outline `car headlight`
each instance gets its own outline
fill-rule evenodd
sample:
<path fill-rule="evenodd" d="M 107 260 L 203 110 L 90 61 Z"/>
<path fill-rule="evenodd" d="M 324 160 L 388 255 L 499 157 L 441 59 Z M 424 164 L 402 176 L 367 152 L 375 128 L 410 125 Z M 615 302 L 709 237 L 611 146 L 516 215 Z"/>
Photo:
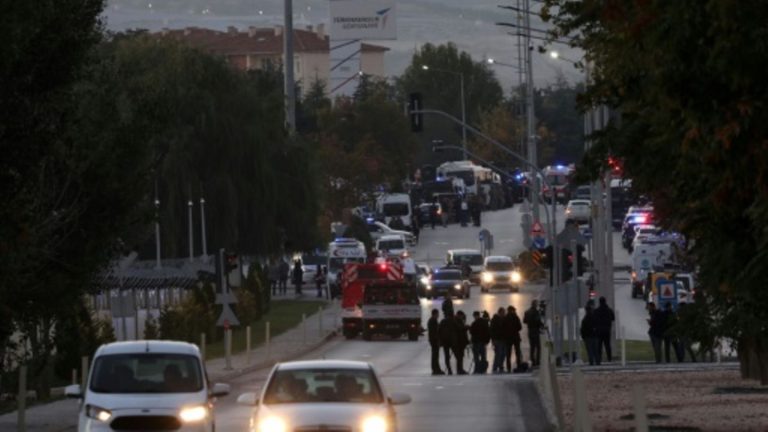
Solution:
<path fill-rule="evenodd" d="M 372 415 L 365 418 L 362 423 L 362 432 L 386 432 L 389 430 L 387 420 L 383 417 L 379 415 Z"/>
<path fill-rule="evenodd" d="M 269 416 L 259 421 L 258 426 L 257 432 L 287 432 L 288 428 L 286 422 L 282 418 L 275 416 Z"/>
<path fill-rule="evenodd" d="M 197 405 L 199 406 L 187 407 L 182 409 L 179 414 L 180 419 L 185 423 L 192 423 L 201 421 L 205 419 L 208 415 L 208 411 L 207 407 L 201 405 Z"/>
<path fill-rule="evenodd" d="M 482 281 L 486 283 L 490 283 L 493 282 L 493 276 L 492 274 L 488 272 L 484 272 L 483 274 L 482 272 Z"/>
<path fill-rule="evenodd" d="M 431 290 L 432 288 L 433 287 L 429 284 L 427 284 L 426 287 L 427 290 Z"/>
<path fill-rule="evenodd" d="M 420 278 L 420 282 L 424 285 L 429 285 L 430 280 L 429 277 L 425 276 L 423 276 Z"/>
<path fill-rule="evenodd" d="M 513 271 L 511 274 L 511 280 L 516 283 L 518 283 L 522 281 L 522 276 L 520 272 L 518 271 Z"/>
<path fill-rule="evenodd" d="M 461 284 L 455 284 L 454 287 L 455 289 L 460 290 L 462 288 Z"/>
<path fill-rule="evenodd" d="M 106 423 L 112 418 L 111 411 L 97 406 L 91 405 L 87 405 L 85 412 L 86 416 Z"/>

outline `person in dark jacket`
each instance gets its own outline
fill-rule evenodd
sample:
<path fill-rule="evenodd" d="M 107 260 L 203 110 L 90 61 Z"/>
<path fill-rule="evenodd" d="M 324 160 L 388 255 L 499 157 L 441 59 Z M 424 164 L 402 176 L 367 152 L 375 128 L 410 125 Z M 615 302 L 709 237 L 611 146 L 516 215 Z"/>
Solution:
<path fill-rule="evenodd" d="M 662 314 L 664 318 L 664 329 L 663 333 L 664 351 L 665 363 L 671 363 L 670 354 L 671 349 L 676 351 L 677 341 L 676 336 L 673 329 L 677 318 L 670 302 L 665 302 Z"/>
<path fill-rule="evenodd" d="M 453 316 L 454 314 L 453 302 L 452 301 L 450 292 L 447 292 L 441 305 L 441 307 L 444 317 Z"/>
<path fill-rule="evenodd" d="M 466 316 L 462 311 L 458 311 L 454 317 L 457 334 L 456 339 L 456 343 L 453 347 L 453 352 L 456 359 L 457 369 L 457 375 L 466 375 L 467 373 L 463 366 L 463 360 L 466 348 L 469 343 L 469 338 L 467 333 L 469 328 L 466 324 Z"/>
<path fill-rule="evenodd" d="M 611 330 L 615 317 L 614 312 L 607 304 L 605 297 L 599 297 L 599 305 L 594 312 L 594 325 L 598 342 L 597 360 L 598 358 L 598 365 L 602 358 L 602 350 L 605 346 L 606 356 L 606 360 L 611 363 L 612 359 L 611 342 Z"/>
<path fill-rule="evenodd" d="M 518 316 L 514 307 L 510 305 L 507 309 L 504 324 L 504 334 L 506 353 L 505 352 L 506 367 L 506 371 L 510 373 L 513 371 L 511 364 L 511 357 L 513 350 L 515 355 L 517 368 L 518 366 L 519 368 L 523 360 L 520 345 L 521 341 L 520 332 L 522 329 L 522 324 Z"/>
<path fill-rule="evenodd" d="M 438 309 L 432 309 L 431 316 L 428 322 L 428 338 L 431 350 L 431 363 L 432 375 L 444 375 L 444 373 L 441 369 L 439 363 L 440 346 L 439 325 L 439 313 Z"/>
<path fill-rule="evenodd" d="M 586 348 L 589 364 L 590 365 L 600 365 L 601 360 L 597 353 L 599 349 L 594 322 L 594 309 L 590 300 L 585 307 L 585 315 L 581 322 L 580 331 L 581 336 L 584 341 Z"/>
<path fill-rule="evenodd" d="M 290 267 L 288 263 L 283 259 L 281 259 L 279 265 L 279 289 L 281 294 L 284 295 L 287 293 L 287 283 L 290 271 Z"/>
<path fill-rule="evenodd" d="M 475 367 L 474 373 L 481 373 L 484 364 L 487 369 L 487 363 L 486 348 L 490 340 L 490 329 L 488 321 L 486 319 L 482 318 L 480 312 L 476 311 L 473 314 L 473 321 L 470 327 L 470 332 L 472 343 L 472 347 L 473 359 Z"/>
<path fill-rule="evenodd" d="M 652 345 L 656 363 L 661 363 L 661 349 L 664 332 L 665 323 L 666 319 L 662 311 L 658 311 L 654 303 L 648 303 L 648 309 L 649 316 L 648 320 L 649 328 L 648 332 Z"/>
<path fill-rule="evenodd" d="M 537 300 L 533 300 L 529 309 L 525 312 L 523 320 L 524 324 L 526 324 L 528 329 L 528 336 L 530 348 L 530 360 L 532 366 L 538 366 L 540 361 L 540 337 L 541 331 L 544 326 Z"/>
<path fill-rule="evenodd" d="M 303 270 L 301 260 L 296 259 L 294 263 L 293 274 L 292 276 L 297 295 L 302 295 L 303 277 Z"/>
<path fill-rule="evenodd" d="M 448 375 L 452 375 L 451 360 L 451 352 L 457 344 L 457 337 L 458 331 L 456 327 L 456 323 L 453 315 L 447 315 L 439 323 L 438 331 L 440 338 L 440 345 L 443 350 L 445 361 L 446 370 Z"/>
<path fill-rule="evenodd" d="M 506 312 L 502 306 L 490 321 L 490 335 L 494 350 L 493 373 L 503 373 L 504 359 L 506 352 L 506 343 L 504 339 L 504 324 Z"/>
<path fill-rule="evenodd" d="M 318 299 L 323 297 L 323 288 L 325 284 L 326 280 L 326 267 L 318 263 L 315 276 L 315 281 Z"/>

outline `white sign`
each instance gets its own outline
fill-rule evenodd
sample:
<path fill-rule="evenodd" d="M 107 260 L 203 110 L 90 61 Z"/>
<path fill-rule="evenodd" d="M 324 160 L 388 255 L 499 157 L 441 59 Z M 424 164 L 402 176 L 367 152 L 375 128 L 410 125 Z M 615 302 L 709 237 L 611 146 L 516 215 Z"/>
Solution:
<path fill-rule="evenodd" d="M 360 249 L 354 248 L 338 248 L 333 251 L 332 254 L 335 257 L 353 258 L 358 257 L 365 257 L 365 251 Z"/>
<path fill-rule="evenodd" d="M 331 41 L 350 40 L 377 40 L 396 39 L 396 0 L 331 0 L 330 5 L 331 22 L 330 27 L 330 37 Z"/>

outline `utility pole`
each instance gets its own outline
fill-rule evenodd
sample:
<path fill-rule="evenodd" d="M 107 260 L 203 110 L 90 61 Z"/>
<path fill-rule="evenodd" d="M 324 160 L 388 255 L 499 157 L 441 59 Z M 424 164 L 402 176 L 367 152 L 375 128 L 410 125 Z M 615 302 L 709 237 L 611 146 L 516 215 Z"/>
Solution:
<path fill-rule="evenodd" d="M 284 50 L 284 63 L 283 61 L 284 72 L 285 119 L 286 127 L 291 136 L 295 133 L 296 124 L 295 123 L 295 106 L 296 102 L 294 68 L 293 33 L 292 0 L 284 0 L 284 33 L 283 38 Z"/>
<path fill-rule="evenodd" d="M 526 128 L 528 148 L 528 159 L 531 164 L 538 167 L 537 158 L 534 103 L 533 90 L 532 53 L 530 13 L 530 0 L 525 0 L 525 18 L 526 64 L 527 84 L 526 88 L 527 108 L 526 112 L 527 116 L 527 126 Z M 533 218 L 535 222 L 540 222 L 540 211 L 538 202 L 540 187 L 540 180 L 537 175 L 533 175 L 532 187 L 530 190 L 530 199 L 533 210 Z M 556 227 L 547 228 L 553 231 Z"/>

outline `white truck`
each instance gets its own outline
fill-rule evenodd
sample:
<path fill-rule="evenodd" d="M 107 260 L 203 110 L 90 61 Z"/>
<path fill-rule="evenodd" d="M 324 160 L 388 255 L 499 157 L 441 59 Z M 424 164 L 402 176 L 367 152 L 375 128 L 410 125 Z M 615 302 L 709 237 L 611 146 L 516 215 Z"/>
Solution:
<path fill-rule="evenodd" d="M 384 334 L 394 337 L 400 337 L 407 334 L 409 341 L 417 341 L 421 333 L 421 309 L 416 284 L 400 281 L 393 281 L 383 280 L 365 285 L 362 306 L 362 334 L 364 340 L 370 340 L 374 334 Z"/>

